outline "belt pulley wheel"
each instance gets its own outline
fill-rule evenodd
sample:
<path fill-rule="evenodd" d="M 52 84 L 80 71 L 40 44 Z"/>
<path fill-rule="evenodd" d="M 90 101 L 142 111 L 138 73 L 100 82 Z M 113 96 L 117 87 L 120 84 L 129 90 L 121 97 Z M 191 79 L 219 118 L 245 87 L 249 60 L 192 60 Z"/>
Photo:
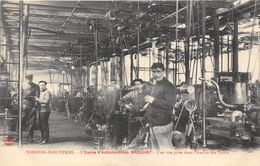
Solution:
<path fill-rule="evenodd" d="M 193 99 L 189 99 L 185 101 L 184 102 L 184 107 L 187 111 L 191 112 L 195 111 L 198 107 L 198 106 L 197 102 Z"/>

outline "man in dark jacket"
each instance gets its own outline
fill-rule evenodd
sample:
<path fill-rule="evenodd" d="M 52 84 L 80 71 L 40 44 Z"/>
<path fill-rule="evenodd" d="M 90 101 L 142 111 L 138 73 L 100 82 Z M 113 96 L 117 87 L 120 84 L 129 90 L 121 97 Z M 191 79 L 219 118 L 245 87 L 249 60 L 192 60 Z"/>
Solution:
<path fill-rule="evenodd" d="M 28 142 L 32 142 L 33 141 L 33 137 L 35 125 L 36 118 L 38 106 L 36 101 L 35 100 L 36 97 L 39 97 L 39 91 L 40 93 L 39 87 L 38 85 L 32 82 L 33 78 L 33 75 L 31 74 L 25 76 L 25 82 L 23 85 L 23 104 L 22 121 L 22 125 L 23 127 L 28 126 L 27 138 Z"/>
<path fill-rule="evenodd" d="M 155 148 L 169 148 L 172 146 L 171 139 L 171 135 L 173 127 L 172 118 L 172 113 L 176 100 L 176 90 L 175 86 L 166 79 L 164 75 L 164 65 L 161 63 L 154 63 L 151 67 L 153 78 L 154 86 L 152 87 L 151 94 L 146 96 L 145 97 L 145 103 L 149 103 L 145 115 L 146 120 L 147 120 L 151 127 L 150 126 L 150 131 L 152 147 Z"/>

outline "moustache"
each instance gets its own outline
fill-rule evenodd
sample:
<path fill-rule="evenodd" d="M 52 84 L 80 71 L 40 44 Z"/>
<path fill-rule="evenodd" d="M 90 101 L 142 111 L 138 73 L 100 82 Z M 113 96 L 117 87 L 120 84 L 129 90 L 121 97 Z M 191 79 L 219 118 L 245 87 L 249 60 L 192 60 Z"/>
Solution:
<path fill-rule="evenodd" d="M 154 77 L 150 79 L 149 82 L 154 85 L 156 84 L 156 78 L 157 78 L 159 77 Z"/>

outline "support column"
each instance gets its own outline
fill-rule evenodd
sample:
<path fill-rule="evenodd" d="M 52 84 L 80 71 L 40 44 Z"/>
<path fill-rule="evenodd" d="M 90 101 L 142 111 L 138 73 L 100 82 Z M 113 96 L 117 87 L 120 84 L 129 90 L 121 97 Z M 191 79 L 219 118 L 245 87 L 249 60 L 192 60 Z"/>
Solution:
<path fill-rule="evenodd" d="M 132 83 L 133 80 L 133 71 L 134 65 L 133 58 L 133 54 L 131 54 L 130 57 L 131 64 L 130 65 L 130 77 Z"/>
<path fill-rule="evenodd" d="M 19 17 L 19 92 L 18 96 L 19 102 L 19 126 L 18 124 L 19 128 L 18 133 L 19 139 L 19 141 L 18 144 L 20 148 L 22 144 L 22 109 L 23 96 L 22 98 L 22 85 L 24 74 L 24 67 L 23 63 L 24 59 L 24 40 L 23 41 L 24 36 L 23 36 L 25 32 L 24 33 L 24 28 L 23 11 L 23 1 L 20 1 L 19 6 L 19 12 L 20 10 Z"/>
<path fill-rule="evenodd" d="M 87 87 L 91 86 L 90 85 L 90 66 L 87 66 Z"/>
<path fill-rule="evenodd" d="M 3 56 L 3 51 L 2 47 L 3 41 L 2 43 L 3 39 L 1 32 L 0 35 L 0 55 Z"/>
<path fill-rule="evenodd" d="M 178 55 L 178 25 L 179 19 L 178 21 L 179 13 L 179 0 L 176 0 L 176 18 L 175 23 L 176 21 L 175 25 L 176 23 L 175 36 L 175 41 L 176 39 L 175 44 L 176 45 L 175 48 L 176 49 L 175 56 L 175 63 L 173 64 L 174 68 L 174 77 L 173 75 L 174 81 L 174 85 L 177 85 L 177 80 L 178 64 L 177 65 L 178 61 L 177 63 Z"/>
<path fill-rule="evenodd" d="M 121 53 L 120 58 L 120 85 L 122 89 L 125 84 L 124 69 L 124 57 L 123 53 Z"/>
<path fill-rule="evenodd" d="M 232 71 L 234 72 L 238 72 L 239 68 L 238 70 L 238 17 L 236 16 L 235 15 L 233 19 L 234 23 L 233 37 L 232 44 L 232 51 L 233 55 L 232 62 L 233 66 L 232 64 Z"/>
<path fill-rule="evenodd" d="M 136 70 L 137 68 L 136 73 L 136 78 L 139 78 L 139 74 L 140 60 L 140 24 L 138 24 L 137 33 L 137 61 Z M 140 2 L 138 2 L 138 20 L 140 16 L 140 7 L 139 9 Z"/>
<path fill-rule="evenodd" d="M 97 42 L 98 42 L 97 39 L 97 33 L 98 33 L 96 25 L 94 25 L 94 35 L 95 49 L 95 59 L 96 57 L 95 61 L 96 59 L 95 66 L 95 78 L 96 76 L 95 84 L 96 92 L 98 89 L 98 57 Z"/>
<path fill-rule="evenodd" d="M 166 49 L 166 76 L 167 80 L 169 76 L 169 52 L 170 46 L 170 42 L 167 38 Z"/>
<path fill-rule="evenodd" d="M 214 75 L 215 77 L 215 73 L 219 72 L 219 53 L 220 55 L 219 48 L 220 43 L 219 40 L 220 40 L 219 37 L 219 22 L 218 17 L 216 11 L 216 9 L 212 9 L 213 11 L 212 10 L 213 26 L 213 32 L 214 36 L 213 34 L 214 42 L 214 66 L 215 64 L 214 69 Z"/>
<path fill-rule="evenodd" d="M 149 68 L 148 66 L 149 73 L 149 81 L 151 78 L 151 69 L 150 69 L 152 64 L 151 63 L 151 49 L 153 48 L 149 48 L 149 55 L 148 53 L 149 57 Z"/>
<path fill-rule="evenodd" d="M 190 45 L 190 22 L 189 18 L 190 14 L 190 5 L 188 0 L 187 3 L 187 12 L 186 27 L 186 36 L 185 51 L 185 81 L 188 85 L 190 81 L 190 75 L 189 62 L 190 64 L 189 60 L 190 56 L 189 57 L 190 47 L 189 49 Z"/>
<path fill-rule="evenodd" d="M 70 74 L 70 84 L 71 82 L 70 87 L 70 91 L 72 92 L 70 92 L 72 95 L 73 87 L 73 80 L 72 82 L 73 76 L 73 69 L 75 68 L 72 68 L 72 65 L 70 71 L 71 71 Z"/>
<path fill-rule="evenodd" d="M 28 31 L 29 15 L 29 5 L 24 5 L 25 10 L 24 11 L 24 29 L 23 34 L 24 32 L 23 37 L 24 49 L 24 53 L 25 59 L 24 57 L 25 63 L 24 62 L 25 67 L 25 73 L 26 75 L 26 70 L 28 70 L 28 57 L 27 46 L 26 48 L 27 44 L 27 39 Z"/>
<path fill-rule="evenodd" d="M 83 66 L 82 62 L 83 52 L 83 42 L 84 41 L 80 40 L 80 67 L 79 74 L 80 80 L 79 78 L 80 84 L 80 88 L 84 87 L 83 86 Z"/>
<path fill-rule="evenodd" d="M 206 8 L 204 3 L 202 3 L 202 37 L 203 35 L 202 42 L 202 59 L 201 70 L 201 74 L 202 78 L 205 78 L 205 49 L 206 49 L 205 45 L 206 25 L 206 14 L 205 12 Z M 206 86 L 205 81 L 202 81 L 202 104 L 203 120 L 203 146 L 206 147 L 206 110 L 205 106 L 206 100 Z"/>

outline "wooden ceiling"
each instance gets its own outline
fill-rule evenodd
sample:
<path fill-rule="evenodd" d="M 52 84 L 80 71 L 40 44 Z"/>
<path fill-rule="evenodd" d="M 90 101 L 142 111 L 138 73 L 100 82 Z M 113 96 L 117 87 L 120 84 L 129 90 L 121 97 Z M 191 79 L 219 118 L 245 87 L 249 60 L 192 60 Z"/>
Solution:
<path fill-rule="evenodd" d="M 77 61 L 81 58 L 84 64 L 89 63 L 95 60 L 94 29 L 93 27 L 97 28 L 98 34 L 98 54 L 99 58 L 108 57 L 121 53 L 122 49 L 129 48 L 137 45 L 138 38 L 137 31 L 139 26 L 140 32 L 139 41 L 143 43 L 152 38 L 159 37 L 163 34 L 171 39 L 175 39 L 175 32 L 176 24 L 175 19 L 176 5 L 175 1 L 77 1 L 28 1 L 24 0 L 24 10 L 28 12 L 28 16 L 27 39 L 28 37 L 27 49 L 29 60 L 33 69 L 43 69 L 47 66 L 58 69 L 64 66 L 60 64 L 72 63 L 68 56 Z M 15 3 L 11 1 L 1 1 L 1 12 L 0 21 L 1 29 L 7 38 L 7 44 L 14 55 L 18 55 L 19 17 L 19 3 Z M 226 0 L 220 1 L 206 1 L 207 9 L 207 14 L 210 18 L 210 10 L 215 9 L 223 8 L 231 9 L 233 2 Z M 181 1 L 178 6 L 181 11 L 179 12 L 178 23 L 184 23 L 187 17 L 186 6 L 189 2 Z M 196 26 L 200 18 L 197 12 L 199 1 L 193 1 L 194 10 L 193 15 L 194 20 L 193 25 Z M 254 7 L 254 2 L 249 2 L 241 9 L 233 8 L 235 12 L 246 10 L 252 11 Z M 223 10 L 218 14 L 227 17 L 231 10 Z M 179 37 L 185 37 L 185 29 L 179 29 Z M 210 29 L 212 26 L 209 18 L 207 25 Z M 42 57 L 46 58 L 42 61 L 38 59 Z M 40 63 L 44 65 L 36 65 Z"/>

